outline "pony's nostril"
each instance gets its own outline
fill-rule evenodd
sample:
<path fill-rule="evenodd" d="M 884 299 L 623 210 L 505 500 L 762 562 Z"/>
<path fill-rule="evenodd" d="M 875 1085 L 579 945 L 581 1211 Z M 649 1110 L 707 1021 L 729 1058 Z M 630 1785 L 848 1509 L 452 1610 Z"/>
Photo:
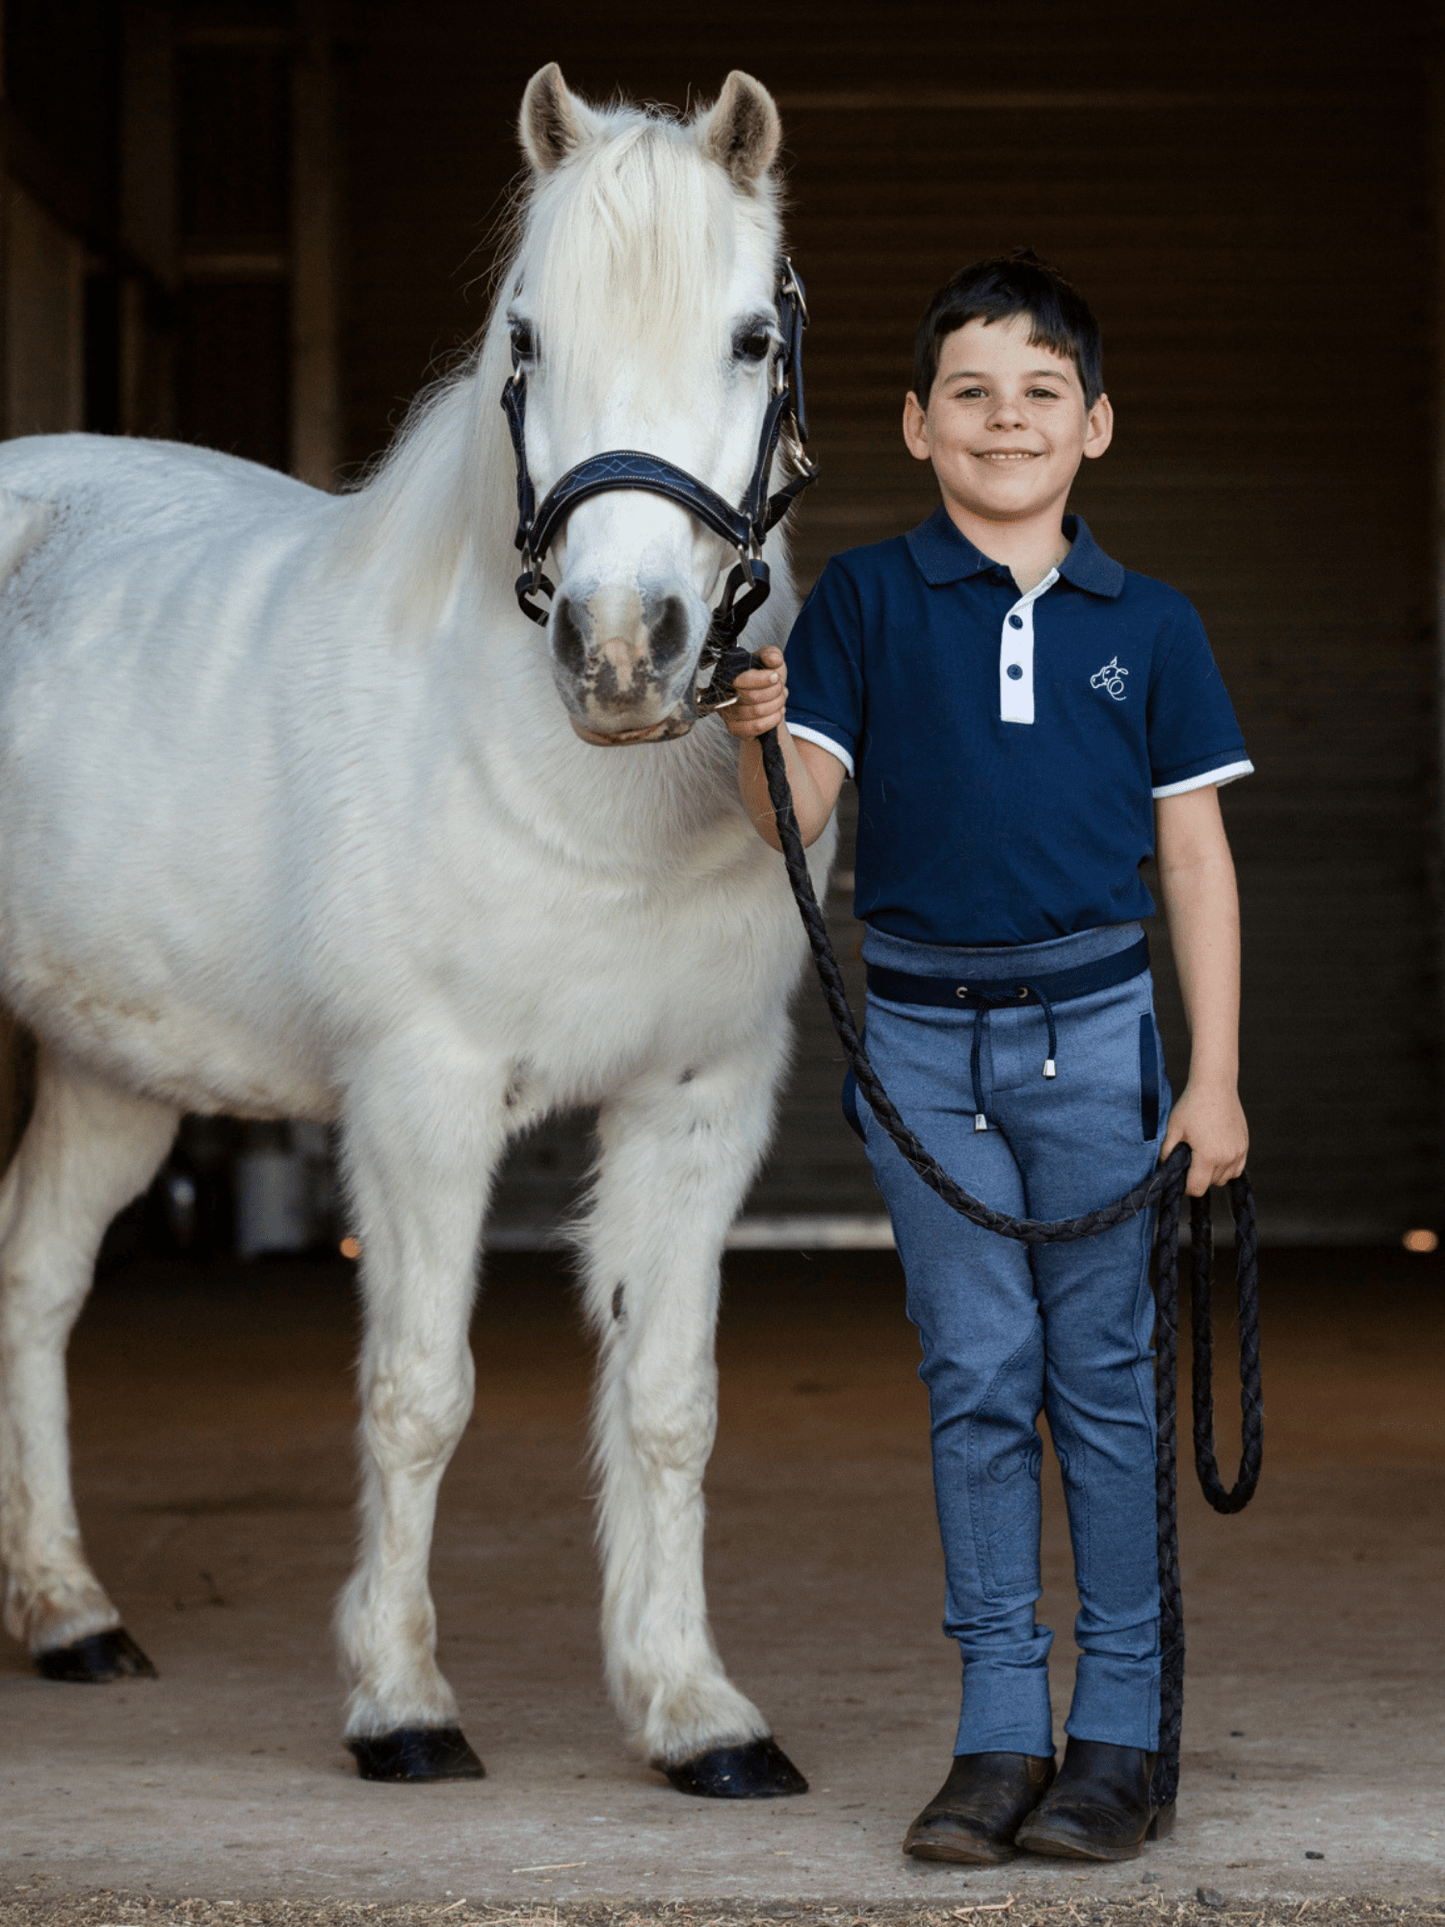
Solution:
<path fill-rule="evenodd" d="M 685 607 L 681 598 L 674 594 L 657 599 L 648 598 L 645 610 L 651 656 L 655 667 L 664 667 L 682 655 L 688 646 L 688 626 Z"/>
<path fill-rule="evenodd" d="M 552 629 L 552 648 L 558 664 L 574 676 L 580 676 L 585 668 L 592 623 L 585 607 L 575 603 L 563 594 L 555 602 Z"/>

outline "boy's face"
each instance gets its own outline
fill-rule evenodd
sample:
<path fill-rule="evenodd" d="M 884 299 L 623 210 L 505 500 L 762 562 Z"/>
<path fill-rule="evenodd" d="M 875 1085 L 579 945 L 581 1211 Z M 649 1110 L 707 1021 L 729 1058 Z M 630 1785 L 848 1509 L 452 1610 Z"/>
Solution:
<path fill-rule="evenodd" d="M 1112 435 L 1112 410 L 1105 395 L 1087 409 L 1078 370 L 1072 361 L 1030 341 L 1031 318 L 1023 313 L 991 324 L 976 319 L 943 338 L 937 374 L 925 407 L 912 392 L 905 403 L 903 428 L 906 445 L 917 459 L 931 461 L 947 506 L 987 522 L 1016 523 L 1048 515 L 1062 516 L 1068 492 L 1082 458 L 1102 455 Z"/>

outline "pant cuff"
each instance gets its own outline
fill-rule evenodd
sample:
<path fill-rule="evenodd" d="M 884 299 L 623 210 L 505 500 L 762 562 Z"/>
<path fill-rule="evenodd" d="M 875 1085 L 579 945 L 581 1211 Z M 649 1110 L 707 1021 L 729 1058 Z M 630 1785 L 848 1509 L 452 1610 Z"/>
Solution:
<path fill-rule="evenodd" d="M 1137 1661 L 1082 1654 L 1079 1659 L 1072 1703 L 1065 1730 L 1071 1737 L 1137 1748 L 1150 1752 L 1157 1751 L 1160 1703 L 1160 1659 Z"/>
<path fill-rule="evenodd" d="M 1047 1666 L 1016 1666 L 975 1659 L 965 1665 L 961 1716 L 954 1753 L 1013 1752 L 1042 1758 L 1054 1755 Z"/>

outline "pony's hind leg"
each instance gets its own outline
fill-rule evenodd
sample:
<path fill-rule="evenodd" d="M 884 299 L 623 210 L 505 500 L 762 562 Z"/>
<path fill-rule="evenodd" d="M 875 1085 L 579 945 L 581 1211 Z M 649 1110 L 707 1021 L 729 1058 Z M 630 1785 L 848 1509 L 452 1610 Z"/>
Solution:
<path fill-rule="evenodd" d="M 716 1410 L 715 1326 L 722 1241 L 768 1139 L 771 1081 L 754 1055 L 668 1077 L 650 1075 L 604 1107 L 600 1128 L 603 1153 L 593 1212 L 586 1229 L 589 1311 L 602 1347 L 595 1417 L 595 1449 L 602 1480 L 603 1632 L 609 1684 L 620 1711 L 650 1760 L 682 1791 L 711 1797 L 754 1798 L 804 1792 L 807 1783 L 773 1741 L 763 1714 L 729 1681 L 709 1630 L 703 1582 L 703 1474 L 714 1437 Z"/>
<path fill-rule="evenodd" d="M 104 1085 L 42 1050 L 35 1108 L 18 1152 L 0 1185 L 0 1560 L 6 1571 L 4 1622 L 9 1633 L 27 1642 L 42 1673 L 54 1679 L 101 1681 L 155 1671 L 120 1626 L 119 1615 L 86 1561 L 71 1495 L 65 1357 L 67 1339 L 90 1286 L 96 1252 L 112 1216 L 146 1186 L 166 1153 L 179 1120 L 175 1110 Z"/>

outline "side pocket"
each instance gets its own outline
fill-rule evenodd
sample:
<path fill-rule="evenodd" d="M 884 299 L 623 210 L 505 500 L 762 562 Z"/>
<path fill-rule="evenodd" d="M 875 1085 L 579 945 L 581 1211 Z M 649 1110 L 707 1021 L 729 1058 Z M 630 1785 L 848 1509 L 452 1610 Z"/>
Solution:
<path fill-rule="evenodd" d="M 1145 1141 L 1153 1141 L 1158 1131 L 1160 1090 L 1158 1048 L 1152 1015 L 1146 1012 L 1139 1021 L 1140 1099 L 1142 1136 Z"/>
<path fill-rule="evenodd" d="M 841 1093 L 841 1105 L 844 1118 L 850 1128 L 860 1140 L 866 1142 L 864 1130 L 858 1109 L 858 1092 L 854 1073 L 851 1067 L 847 1071 Z"/>

